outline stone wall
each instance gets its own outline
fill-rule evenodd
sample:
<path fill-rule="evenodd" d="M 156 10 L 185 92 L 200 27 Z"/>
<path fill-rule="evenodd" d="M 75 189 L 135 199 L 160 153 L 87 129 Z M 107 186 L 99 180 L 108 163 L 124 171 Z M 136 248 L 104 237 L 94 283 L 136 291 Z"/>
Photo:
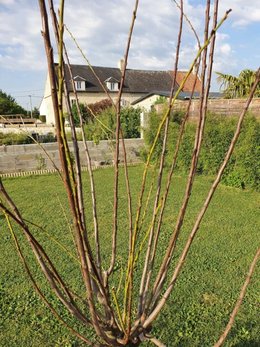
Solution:
<path fill-rule="evenodd" d="M 48 156 L 39 145 L 34 144 L 26 145 L 0 146 L 0 174 L 16 172 L 50 169 L 53 169 L 52 160 L 59 169 L 60 167 L 60 163 L 57 143 L 47 143 L 42 145 L 44 149 L 48 154 Z M 100 141 L 97 145 L 90 141 L 89 140 L 88 146 L 93 165 L 95 167 L 105 165 L 112 164 L 113 160 L 113 151 L 114 143 L 110 141 Z M 141 162 L 139 153 L 144 144 L 143 140 L 139 139 L 126 139 L 125 142 L 127 154 L 128 162 L 131 163 Z M 86 166 L 87 164 L 83 143 L 81 141 L 79 144 L 80 151 L 80 155 L 82 166 Z M 120 161 L 123 162 L 122 151 L 122 147 L 120 150 Z M 72 153 L 73 151 L 72 142 L 69 145 Z"/>

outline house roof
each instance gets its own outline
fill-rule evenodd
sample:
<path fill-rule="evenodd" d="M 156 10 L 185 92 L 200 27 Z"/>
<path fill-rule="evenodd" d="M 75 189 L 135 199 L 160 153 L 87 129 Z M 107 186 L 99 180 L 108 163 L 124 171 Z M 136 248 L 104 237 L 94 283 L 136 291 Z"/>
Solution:
<path fill-rule="evenodd" d="M 170 91 L 164 92 L 166 91 L 153 91 L 139 98 L 132 102 L 132 105 L 135 105 L 148 98 L 155 95 L 158 96 L 162 96 L 167 98 L 170 97 Z M 178 96 L 178 99 L 189 99 L 191 96 L 191 92 L 180 92 Z M 199 97 L 199 93 L 198 92 L 194 92 L 192 98 L 197 98 Z"/>
<path fill-rule="evenodd" d="M 118 83 L 121 82 L 113 77 L 109 77 L 109 78 L 104 81 L 107 82 L 114 83 Z"/>
<path fill-rule="evenodd" d="M 201 81 L 199 77 L 198 76 L 197 80 L 196 77 L 193 73 L 188 76 L 187 81 L 186 81 L 182 90 L 184 92 L 191 92 L 193 88 L 194 83 L 196 79 L 195 92 L 200 92 L 201 90 Z M 178 71 L 176 76 L 176 80 L 178 84 L 179 85 L 185 77 L 187 73 L 188 72 L 182 71 Z"/>
<path fill-rule="evenodd" d="M 125 81 L 123 89 L 124 92 L 135 93 L 142 93 L 146 94 L 156 90 L 164 92 L 169 92 L 171 88 L 173 72 L 171 71 L 140 70 L 128 69 L 126 71 Z M 86 80 L 86 88 L 85 92 L 102 92 L 103 90 L 90 68 L 90 67 L 82 65 L 71 65 L 72 72 L 73 76 L 80 76 L 81 78 Z M 121 72 L 119 68 L 103 67 L 93 66 L 92 68 L 101 81 L 105 84 L 108 79 L 120 81 L 121 77 Z M 193 83 L 196 78 L 195 74 L 191 74 L 186 82 L 182 91 L 191 91 Z M 185 71 L 178 71 L 176 81 L 178 87 L 185 75 Z M 196 86 L 196 91 L 199 92 L 201 85 L 200 79 L 197 76 Z M 70 80 L 68 70 L 66 67 L 66 75 L 68 80 Z"/>
<path fill-rule="evenodd" d="M 167 98 L 171 97 L 170 96 L 170 92 L 160 91 L 153 91 L 135 100 L 131 103 L 131 105 L 135 105 L 148 98 L 155 95 L 158 96 L 163 96 Z M 190 99 L 191 97 L 191 92 L 189 91 L 181 91 L 178 96 L 178 99 L 185 100 Z M 220 93 L 216 92 L 210 92 L 209 94 L 209 98 L 211 99 L 215 99 L 223 97 L 224 96 Z M 194 92 L 192 96 L 192 99 L 197 99 L 200 97 L 200 93 L 198 92 Z"/>
<path fill-rule="evenodd" d="M 74 77 L 73 76 L 74 81 L 86 81 L 86 79 L 78 75 Z"/>

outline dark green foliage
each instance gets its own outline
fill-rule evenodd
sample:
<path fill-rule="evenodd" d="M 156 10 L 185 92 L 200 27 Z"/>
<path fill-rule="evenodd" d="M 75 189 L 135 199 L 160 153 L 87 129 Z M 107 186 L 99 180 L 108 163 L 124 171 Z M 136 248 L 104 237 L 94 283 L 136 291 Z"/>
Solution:
<path fill-rule="evenodd" d="M 0 145 L 11 145 L 30 144 L 35 143 L 32 138 L 27 135 L 28 134 L 20 133 L 9 133 L 5 134 L 0 131 Z M 56 142 L 56 140 L 55 136 L 51 133 L 49 133 L 45 135 L 40 135 L 37 133 L 35 133 L 31 136 L 38 142 L 43 143 Z"/>
<path fill-rule="evenodd" d="M 102 140 L 111 139 L 115 139 L 116 121 L 116 114 L 114 108 L 110 107 L 104 110 L 94 119 L 86 124 L 84 130 L 86 134 L 88 140 L 92 140 L 96 142 Z M 139 108 L 135 109 L 131 107 L 126 107 L 121 109 L 121 113 L 120 117 L 121 121 L 121 126 L 123 133 L 124 138 L 140 138 L 140 115 L 141 111 Z"/>
<path fill-rule="evenodd" d="M 0 115 L 22 114 L 27 114 L 27 111 L 18 104 L 12 96 L 5 93 L 1 90 L 0 91 Z"/>
<path fill-rule="evenodd" d="M 154 103 L 154 105 L 161 104 L 165 104 L 167 102 L 167 98 L 164 96 L 158 96 Z"/>
<path fill-rule="evenodd" d="M 140 115 L 141 111 L 140 108 L 124 107 L 126 108 L 122 108 L 121 113 L 121 124 L 123 132 L 124 137 L 127 138 L 139 138 L 140 136 Z"/>
<path fill-rule="evenodd" d="M 87 124 L 94 120 L 95 116 L 99 116 L 102 112 L 112 107 L 112 103 L 109 99 L 105 99 L 98 102 L 91 104 L 85 105 L 87 104 L 80 103 L 79 105 L 80 111 L 82 115 L 83 121 L 83 123 Z M 76 127 L 80 125 L 80 122 L 76 103 L 73 103 L 72 108 L 72 113 Z"/>
<path fill-rule="evenodd" d="M 203 143 L 200 156 L 198 168 L 199 172 L 212 175 L 216 174 L 223 159 L 228 149 L 234 133 L 237 120 L 233 118 L 225 118 L 222 116 L 216 116 L 213 114 L 209 114 L 207 119 L 205 128 L 204 135 Z M 232 157 L 231 162 L 235 159 Z"/>
<path fill-rule="evenodd" d="M 34 107 L 32 111 L 32 117 L 36 119 L 39 119 L 40 115 L 39 109 L 36 107 Z"/>
<path fill-rule="evenodd" d="M 238 143 L 233 155 L 232 160 L 228 168 L 227 173 L 224 177 L 224 182 L 232 186 L 239 187 L 243 188 L 248 186 L 260 191 L 260 160 L 259 162 L 260 154 L 260 123 L 256 119 L 252 117 L 248 117 L 245 121 L 243 127 Z"/>
<path fill-rule="evenodd" d="M 80 125 L 80 121 L 77 109 L 77 105 L 74 103 L 72 106 L 72 113 L 74 120 L 76 128 L 77 127 Z M 79 106 L 83 119 L 84 122 L 87 122 L 89 117 L 89 115 L 86 106 L 84 104 L 80 103 Z"/>
<path fill-rule="evenodd" d="M 46 123 L 46 116 L 44 115 L 39 115 L 39 119 L 42 123 Z"/>
<path fill-rule="evenodd" d="M 79 104 L 82 115 L 84 124 L 85 124 L 84 128 L 87 140 L 92 140 L 95 142 L 102 140 L 111 139 L 115 139 L 116 121 L 116 113 L 109 99 L 105 99 L 98 102 L 91 104 L 87 106 L 83 104 Z M 140 138 L 140 116 L 141 110 L 138 108 L 129 107 L 125 107 L 121 109 L 121 125 L 123 133 L 125 138 Z M 76 126 L 80 125 L 78 113 L 76 104 L 73 104 L 72 108 L 72 112 Z"/>
<path fill-rule="evenodd" d="M 97 116 L 97 118 L 90 121 L 84 126 L 84 130 L 87 140 L 93 141 L 97 143 L 101 140 L 113 139 L 114 137 L 116 123 L 115 114 L 114 110 L 111 108 L 107 108 Z"/>
<path fill-rule="evenodd" d="M 225 184 L 241 188 L 249 187 L 260 190 L 260 166 L 258 158 L 260 158 L 260 123 L 253 117 L 247 116 L 244 122 L 240 136 L 230 161 L 224 173 L 223 180 Z M 233 117 L 217 116 L 212 114 L 208 114 L 205 129 L 205 133 L 204 137 L 197 169 L 198 173 L 209 175 L 215 175 L 217 172 L 223 160 L 228 149 L 236 127 L 237 119 Z M 177 170 L 184 172 L 188 172 L 190 165 L 196 129 L 196 125 L 189 122 L 186 126 L 184 137 L 181 145 L 177 162 Z M 169 129 L 169 139 L 167 148 L 166 165 L 170 165 L 180 127 L 180 116 L 177 116 L 178 121 L 176 122 L 176 117 L 172 116 Z M 155 136 L 160 117 L 153 111 L 150 115 L 150 127 L 145 134 L 146 144 L 151 145 Z M 156 160 L 160 156 L 162 145 L 162 134 L 161 134 L 152 160 Z"/>
<path fill-rule="evenodd" d="M 32 139 L 30 138 L 25 134 L 10 133 L 6 134 L 0 132 L 0 145 L 11 145 L 24 144 L 28 144 L 33 143 Z"/>
<path fill-rule="evenodd" d="M 245 69 L 240 72 L 238 76 L 235 76 L 218 72 L 215 73 L 218 75 L 217 81 L 221 83 L 221 88 L 224 94 L 225 98 L 244 98 L 248 96 L 251 90 L 251 89 L 256 77 L 256 71 L 251 70 L 249 69 Z M 255 97 L 259 97 L 260 95 L 260 85 L 259 83 L 255 92 Z"/>

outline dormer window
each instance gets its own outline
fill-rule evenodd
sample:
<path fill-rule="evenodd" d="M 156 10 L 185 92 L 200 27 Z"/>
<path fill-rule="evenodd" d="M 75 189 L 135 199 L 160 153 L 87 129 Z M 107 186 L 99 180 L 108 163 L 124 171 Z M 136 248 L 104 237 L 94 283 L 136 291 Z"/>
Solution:
<path fill-rule="evenodd" d="M 106 80 L 105 81 L 106 86 L 109 91 L 118 91 L 119 89 L 119 81 L 112 77 L 111 77 Z"/>
<path fill-rule="evenodd" d="M 76 91 L 85 91 L 86 89 L 87 83 L 85 79 L 80 76 L 77 76 L 73 78 L 75 86 Z"/>

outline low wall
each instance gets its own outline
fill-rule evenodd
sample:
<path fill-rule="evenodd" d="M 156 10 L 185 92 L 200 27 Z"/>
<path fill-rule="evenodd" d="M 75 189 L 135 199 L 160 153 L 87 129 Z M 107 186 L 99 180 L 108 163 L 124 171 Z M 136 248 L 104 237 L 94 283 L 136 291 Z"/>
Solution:
<path fill-rule="evenodd" d="M 54 126 L 45 125 L 45 124 L 25 125 L 22 124 L 18 125 L 6 125 L 0 124 L 0 132 L 5 134 L 12 133 L 19 133 L 30 134 L 37 133 L 41 135 L 45 135 L 49 133 L 52 133 L 54 136 L 56 132 L 56 131 Z"/>
<path fill-rule="evenodd" d="M 0 133 L 6 134 L 10 133 L 14 133 L 19 134 L 17 133 L 24 134 L 34 134 L 36 133 L 40 135 L 46 135 L 50 133 L 51 133 L 56 136 L 56 129 L 54 126 L 50 125 L 43 124 L 27 125 L 22 124 L 16 125 L 11 125 L 1 124 L 0 122 Z M 65 127 L 65 131 L 67 132 L 71 132 L 71 128 L 69 127 Z M 76 132 L 81 132 L 81 128 L 76 128 Z"/>
<path fill-rule="evenodd" d="M 57 143 L 47 143 L 42 145 L 44 149 L 48 154 L 48 156 L 38 144 L 3 146 L 0 146 L 0 174 L 18 172 L 38 170 L 53 169 L 52 160 L 59 169 L 60 167 L 60 163 Z M 101 141 L 96 146 L 92 141 L 88 141 L 88 146 L 93 165 L 95 167 L 110 164 L 113 162 L 113 157 L 114 143 L 110 141 Z M 141 162 L 139 155 L 140 149 L 143 147 L 144 143 L 142 139 L 126 139 L 125 141 L 128 163 L 134 163 Z M 87 166 L 86 157 L 83 142 L 79 142 L 80 157 L 82 166 Z M 123 161 L 121 144 L 120 147 L 120 154 L 119 161 Z M 72 143 L 69 143 L 71 152 L 73 152 L 73 148 Z"/>

